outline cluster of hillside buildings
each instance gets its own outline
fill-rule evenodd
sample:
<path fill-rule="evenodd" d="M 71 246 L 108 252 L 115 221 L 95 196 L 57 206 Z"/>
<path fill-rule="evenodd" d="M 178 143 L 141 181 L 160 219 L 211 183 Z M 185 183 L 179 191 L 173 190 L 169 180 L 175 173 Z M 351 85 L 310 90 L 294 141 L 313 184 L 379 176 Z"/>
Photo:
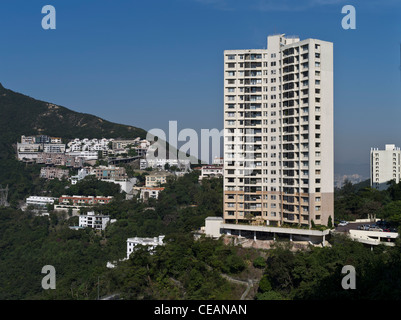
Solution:
<path fill-rule="evenodd" d="M 32 162 L 35 161 L 40 164 L 59 165 L 70 167 L 81 167 L 85 161 L 96 160 L 101 156 L 102 157 L 113 155 L 125 154 L 131 150 L 138 156 L 146 155 L 147 150 L 150 146 L 150 142 L 144 139 L 139 138 L 123 140 L 102 138 L 102 139 L 93 138 L 93 139 L 86 138 L 82 139 L 77 138 L 70 141 L 66 144 L 61 142 L 63 139 L 59 137 L 52 137 L 45 135 L 23 136 L 22 134 L 20 143 L 17 143 L 17 155 L 19 160 Z"/>

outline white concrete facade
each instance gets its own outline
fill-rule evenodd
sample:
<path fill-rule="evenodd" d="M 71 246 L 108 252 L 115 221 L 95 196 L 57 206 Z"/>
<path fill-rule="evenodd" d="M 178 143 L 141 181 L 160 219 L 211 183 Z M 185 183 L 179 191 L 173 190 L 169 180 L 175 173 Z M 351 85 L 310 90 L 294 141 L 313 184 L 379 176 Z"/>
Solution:
<path fill-rule="evenodd" d="M 152 253 L 154 249 L 158 246 L 163 245 L 164 235 L 159 235 L 161 236 L 150 238 L 142 238 L 138 237 L 130 238 L 127 239 L 127 259 L 129 258 L 130 254 L 134 251 L 136 246 L 141 245 L 146 246 L 148 250 Z"/>
<path fill-rule="evenodd" d="M 93 212 L 89 212 L 85 215 L 80 215 L 79 218 L 79 227 L 83 227 L 85 228 L 87 227 L 92 228 L 98 230 L 105 230 L 105 229 L 107 225 L 110 221 L 110 217 L 105 215 L 97 215 L 92 211 Z"/>
<path fill-rule="evenodd" d="M 371 187 L 380 190 L 384 190 L 388 188 L 388 182 L 392 180 L 396 183 L 399 183 L 400 179 L 401 167 L 400 160 L 401 162 L 401 150 L 393 144 L 386 144 L 384 150 L 380 150 L 377 148 L 371 148 L 370 155 L 370 183 Z"/>
<path fill-rule="evenodd" d="M 57 198 L 48 197 L 36 196 L 29 196 L 26 200 L 26 205 L 29 206 L 29 205 L 41 207 L 46 207 L 47 204 L 54 204 L 55 200 L 57 200 Z"/>
<path fill-rule="evenodd" d="M 333 87 L 333 43 L 315 39 L 301 40 L 297 37 L 287 37 L 283 34 L 268 36 L 267 49 L 225 50 L 224 56 L 224 220 L 229 223 L 247 222 L 273 226 L 279 226 L 285 223 L 308 225 L 312 223 L 327 225 L 329 217 L 333 220 L 334 204 Z"/>

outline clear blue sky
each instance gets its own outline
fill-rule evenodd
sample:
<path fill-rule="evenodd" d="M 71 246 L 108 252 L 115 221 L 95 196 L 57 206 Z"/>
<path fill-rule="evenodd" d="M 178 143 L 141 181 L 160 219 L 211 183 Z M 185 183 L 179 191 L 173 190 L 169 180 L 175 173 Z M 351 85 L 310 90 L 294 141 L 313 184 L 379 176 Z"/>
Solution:
<path fill-rule="evenodd" d="M 331 0 L 282 1 L 260 0 L 148 0 L 144 1 L 112 0 L 62 0 L 2 0 L 0 4 L 0 82 L 7 88 L 81 112 L 91 113 L 111 121 L 132 125 L 146 129 L 161 128 L 167 132 L 169 119 L 178 121 L 178 129 L 223 129 L 223 49 L 265 48 L 268 34 L 281 33 L 330 41 L 334 43 L 335 160 L 337 173 L 345 173 L 344 165 L 366 176 L 370 147 L 384 147 L 384 143 L 394 143 L 401 147 L 401 85 L 400 74 L 401 2 L 397 0 L 373 0 L 353 1 Z M 54 5 L 57 13 L 57 29 L 44 31 L 41 27 L 42 7 L 47 4 Z M 356 8 L 356 30 L 345 30 L 341 28 L 342 6 L 350 4 Z"/>

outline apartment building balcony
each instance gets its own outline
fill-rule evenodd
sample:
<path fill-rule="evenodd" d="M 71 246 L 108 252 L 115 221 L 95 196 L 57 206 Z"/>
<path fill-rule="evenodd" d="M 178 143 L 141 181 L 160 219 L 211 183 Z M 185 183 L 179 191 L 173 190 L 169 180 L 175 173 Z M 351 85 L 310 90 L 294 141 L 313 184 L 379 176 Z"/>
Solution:
<path fill-rule="evenodd" d="M 245 53 L 244 58 L 245 61 L 250 60 L 258 60 L 262 59 L 262 54 L 246 54 Z"/>
<path fill-rule="evenodd" d="M 255 71 L 245 70 L 244 75 L 246 77 L 253 77 L 262 76 L 262 72 L 261 70 Z"/>
<path fill-rule="evenodd" d="M 284 99 L 283 102 L 283 108 L 299 108 L 299 99 Z"/>
<path fill-rule="evenodd" d="M 256 110 L 261 109 L 261 105 L 260 103 L 258 104 L 250 104 L 246 103 L 244 109 L 247 110 Z"/>
<path fill-rule="evenodd" d="M 244 191 L 245 193 L 254 194 L 260 194 L 262 191 L 262 187 L 260 186 L 244 186 Z"/>
<path fill-rule="evenodd" d="M 285 83 L 282 85 L 282 89 L 283 91 L 292 90 L 298 90 L 299 88 L 298 82 L 292 81 L 290 82 Z"/>
<path fill-rule="evenodd" d="M 288 169 L 293 169 L 298 168 L 298 166 L 296 162 L 294 161 L 283 161 L 283 168 Z"/>
<path fill-rule="evenodd" d="M 262 183 L 262 179 L 260 178 L 244 178 L 244 184 L 247 185 L 253 185 L 260 184 Z"/>
<path fill-rule="evenodd" d="M 285 99 L 298 99 L 299 97 L 299 91 L 294 89 L 295 90 L 287 91 L 283 92 L 282 94 L 282 98 Z"/>
<path fill-rule="evenodd" d="M 286 178 L 294 177 L 298 175 L 298 174 L 295 169 L 284 169 L 283 172 L 283 177 Z"/>
<path fill-rule="evenodd" d="M 252 205 L 248 206 L 245 203 L 245 207 L 244 210 L 248 210 L 247 211 L 252 213 L 255 214 L 256 212 L 260 212 L 261 214 L 260 210 L 261 212 L 261 206 Z"/>
<path fill-rule="evenodd" d="M 283 216 L 283 220 L 284 222 L 293 223 L 299 223 L 299 219 L 296 214 L 292 213 L 284 213 Z"/>
<path fill-rule="evenodd" d="M 258 167 L 261 167 L 261 162 L 258 162 L 258 164 L 255 163 L 251 164 L 247 163 L 249 164 L 244 165 L 244 168 L 254 170 L 258 169 Z"/>
<path fill-rule="evenodd" d="M 287 65 L 283 67 L 283 75 L 289 74 L 292 73 L 298 73 L 299 71 L 298 65 L 296 64 L 289 64 L 291 65 Z"/>
<path fill-rule="evenodd" d="M 252 86 L 250 87 L 245 87 L 244 90 L 245 93 L 258 93 L 262 92 L 262 88 L 260 87 L 256 87 Z"/>
<path fill-rule="evenodd" d="M 298 123 L 298 118 L 296 117 L 285 117 L 287 118 L 283 118 L 283 125 L 285 126 L 294 125 L 298 125 L 299 121 Z"/>
<path fill-rule="evenodd" d="M 259 195 L 245 195 L 244 198 L 244 202 L 252 202 L 259 201 L 261 200 L 261 196 Z"/>
<path fill-rule="evenodd" d="M 283 60 L 281 61 L 283 61 L 283 65 L 287 65 L 297 63 L 298 61 L 298 59 L 293 55 L 287 55 L 289 56 L 285 56 Z"/>
<path fill-rule="evenodd" d="M 262 63 L 260 62 L 245 62 L 244 64 L 244 68 L 247 69 L 255 69 L 260 68 L 262 67 Z"/>
<path fill-rule="evenodd" d="M 292 117 L 298 117 L 298 110 L 295 108 L 287 108 L 289 109 L 284 109 L 283 112 L 283 118 Z"/>
<path fill-rule="evenodd" d="M 302 71 L 301 74 L 301 81 L 304 81 L 309 80 L 309 72 L 307 69 L 306 71 Z"/>
<path fill-rule="evenodd" d="M 249 178 L 251 179 L 256 178 L 261 179 L 263 177 L 261 173 L 262 172 L 252 172 L 247 174 L 246 175 L 245 173 L 243 177 L 245 178 Z M 252 171 L 259 171 L 255 169 L 256 170 L 249 170 Z"/>
<path fill-rule="evenodd" d="M 244 139 L 244 143 L 254 143 L 261 142 L 262 140 L 262 138 L 260 137 L 249 136 L 245 136 Z"/>
<path fill-rule="evenodd" d="M 256 101 L 254 102 L 262 100 L 262 96 L 260 95 L 245 95 L 244 97 L 244 101 L 252 101 L 250 102 Z"/>
<path fill-rule="evenodd" d="M 288 134 L 288 133 L 282 136 L 282 142 L 283 144 L 298 141 L 298 136 L 294 134 Z"/>
<path fill-rule="evenodd" d="M 297 48 L 292 47 L 284 50 L 283 51 L 283 57 L 287 57 L 293 55 L 298 55 L 299 53 Z"/>
<path fill-rule="evenodd" d="M 283 74 L 282 80 L 284 85 L 286 82 L 293 81 L 298 81 L 299 79 L 299 78 L 298 74 L 297 74 L 293 72 L 291 73 Z"/>
<path fill-rule="evenodd" d="M 293 151 L 297 148 L 296 147 L 293 143 L 283 143 L 282 146 L 282 150 L 285 151 Z"/>
<path fill-rule="evenodd" d="M 247 127 L 261 126 L 261 120 L 245 120 L 244 122 L 244 126 Z"/>
<path fill-rule="evenodd" d="M 262 116 L 262 113 L 259 111 L 260 112 L 256 111 L 252 112 L 252 111 L 250 112 L 246 112 L 244 113 L 244 117 L 245 119 L 254 118 L 258 118 Z"/>
<path fill-rule="evenodd" d="M 287 205 L 291 205 L 295 206 L 299 205 L 299 197 L 294 195 L 284 195 L 283 198 L 283 204 Z"/>
<path fill-rule="evenodd" d="M 299 153 L 294 151 L 289 151 L 291 152 L 283 152 L 282 155 L 283 161 L 288 160 L 293 160 L 295 161 L 299 159 Z"/>
<path fill-rule="evenodd" d="M 250 79 L 245 79 L 243 83 L 244 85 L 244 86 L 261 85 L 262 85 L 262 79 L 260 78 L 256 79 L 248 78 Z"/>

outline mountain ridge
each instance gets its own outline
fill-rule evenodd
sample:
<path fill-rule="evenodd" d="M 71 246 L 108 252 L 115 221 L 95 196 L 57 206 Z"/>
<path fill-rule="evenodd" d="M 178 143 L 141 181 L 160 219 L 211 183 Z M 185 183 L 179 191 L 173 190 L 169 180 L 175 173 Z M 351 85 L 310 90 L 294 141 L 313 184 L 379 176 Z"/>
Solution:
<path fill-rule="evenodd" d="M 68 139 L 91 137 L 106 138 L 145 138 L 147 134 L 145 130 L 137 127 L 115 123 L 90 114 L 74 111 L 63 106 L 33 98 L 6 88 L 0 82 L 0 133 L 3 138 L 1 142 L 13 143 L 17 142 L 21 135 L 27 135 L 44 134 L 52 136 L 56 136 Z"/>

